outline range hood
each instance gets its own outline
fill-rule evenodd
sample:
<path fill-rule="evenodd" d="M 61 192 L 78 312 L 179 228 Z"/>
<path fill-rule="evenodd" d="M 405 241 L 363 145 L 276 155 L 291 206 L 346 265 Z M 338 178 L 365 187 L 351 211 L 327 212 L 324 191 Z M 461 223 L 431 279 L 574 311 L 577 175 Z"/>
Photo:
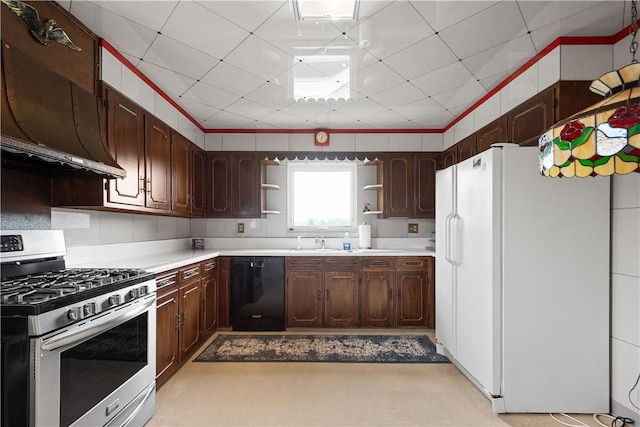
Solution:
<path fill-rule="evenodd" d="M 76 85 L 71 81 L 51 71 L 22 52 L 6 43 L 2 43 L 2 84 L 1 107 L 2 111 L 0 144 L 3 165 L 38 169 L 50 175 L 83 176 L 110 178 L 124 178 L 127 172 L 116 163 L 105 144 L 103 112 L 100 98 Z"/>

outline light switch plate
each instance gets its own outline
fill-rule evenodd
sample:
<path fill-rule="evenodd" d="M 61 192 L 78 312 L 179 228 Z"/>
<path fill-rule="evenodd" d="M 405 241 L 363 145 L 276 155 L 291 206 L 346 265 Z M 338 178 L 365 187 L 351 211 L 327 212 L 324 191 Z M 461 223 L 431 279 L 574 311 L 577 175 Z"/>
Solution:
<path fill-rule="evenodd" d="M 408 233 L 418 233 L 419 228 L 419 224 L 415 223 L 409 223 L 408 226 Z"/>
<path fill-rule="evenodd" d="M 237 232 L 240 233 L 244 233 L 245 227 L 244 228 L 244 223 L 238 223 L 237 226 Z"/>

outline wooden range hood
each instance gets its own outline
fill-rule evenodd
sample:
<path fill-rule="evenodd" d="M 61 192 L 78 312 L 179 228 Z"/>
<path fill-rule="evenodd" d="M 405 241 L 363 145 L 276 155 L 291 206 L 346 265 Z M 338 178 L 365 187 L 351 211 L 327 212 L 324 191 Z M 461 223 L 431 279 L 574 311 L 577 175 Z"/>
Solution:
<path fill-rule="evenodd" d="M 34 167 L 50 175 L 97 176 L 108 178 L 124 178 L 127 172 L 119 166 L 105 145 L 104 116 L 100 98 L 35 61 L 15 47 L 4 41 L 2 45 L 1 102 L 1 126 L 0 147 L 2 151 L 3 166 Z"/>

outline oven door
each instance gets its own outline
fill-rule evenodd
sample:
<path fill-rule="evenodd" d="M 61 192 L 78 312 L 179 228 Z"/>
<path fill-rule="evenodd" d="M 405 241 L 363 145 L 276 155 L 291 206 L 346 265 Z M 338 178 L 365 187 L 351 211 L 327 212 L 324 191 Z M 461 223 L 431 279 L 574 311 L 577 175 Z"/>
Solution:
<path fill-rule="evenodd" d="M 153 415 L 155 408 L 155 364 L 156 314 L 155 293 L 153 293 L 41 337 L 31 339 L 32 360 L 31 373 L 30 426 L 103 426 L 110 422 L 114 425 L 142 425 Z"/>

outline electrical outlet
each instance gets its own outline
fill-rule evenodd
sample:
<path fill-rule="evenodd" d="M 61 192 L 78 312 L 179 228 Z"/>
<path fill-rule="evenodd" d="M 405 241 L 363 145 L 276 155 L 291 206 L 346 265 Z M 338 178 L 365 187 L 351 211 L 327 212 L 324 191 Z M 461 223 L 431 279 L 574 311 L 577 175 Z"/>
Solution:
<path fill-rule="evenodd" d="M 237 226 L 237 232 L 240 233 L 244 233 L 245 227 L 244 228 L 244 223 L 238 223 Z"/>
<path fill-rule="evenodd" d="M 419 228 L 419 224 L 415 223 L 409 223 L 408 226 L 408 233 L 418 233 Z"/>

